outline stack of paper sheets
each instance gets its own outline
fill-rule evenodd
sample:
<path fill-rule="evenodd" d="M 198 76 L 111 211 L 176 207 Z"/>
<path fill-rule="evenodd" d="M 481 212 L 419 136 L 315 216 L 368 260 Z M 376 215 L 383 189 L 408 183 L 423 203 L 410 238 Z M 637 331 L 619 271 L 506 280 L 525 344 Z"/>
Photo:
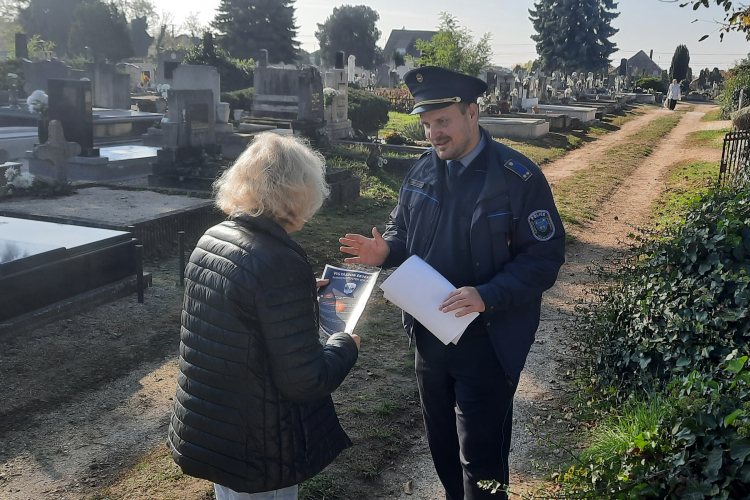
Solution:
<path fill-rule="evenodd" d="M 412 256 L 393 272 L 381 285 L 385 298 L 404 310 L 411 315 L 445 344 L 452 343 L 456 344 L 470 323 L 480 314 L 475 312 L 458 318 L 454 315 L 461 310 L 456 310 L 445 313 L 440 311 L 439 307 L 450 293 L 456 289 L 453 285 L 432 267 L 417 256 Z"/>

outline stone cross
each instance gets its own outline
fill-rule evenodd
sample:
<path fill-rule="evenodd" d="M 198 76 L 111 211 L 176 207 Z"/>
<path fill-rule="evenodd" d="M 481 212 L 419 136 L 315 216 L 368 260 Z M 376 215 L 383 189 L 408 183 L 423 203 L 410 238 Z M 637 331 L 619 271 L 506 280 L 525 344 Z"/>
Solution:
<path fill-rule="evenodd" d="M 35 147 L 33 153 L 36 158 L 49 161 L 53 164 L 53 169 L 55 176 L 55 181 L 62 184 L 67 184 L 67 164 L 69 159 L 81 153 L 81 147 L 78 143 L 65 141 L 62 123 L 57 120 L 53 120 L 49 123 L 48 134 L 48 141 L 44 144 Z"/>

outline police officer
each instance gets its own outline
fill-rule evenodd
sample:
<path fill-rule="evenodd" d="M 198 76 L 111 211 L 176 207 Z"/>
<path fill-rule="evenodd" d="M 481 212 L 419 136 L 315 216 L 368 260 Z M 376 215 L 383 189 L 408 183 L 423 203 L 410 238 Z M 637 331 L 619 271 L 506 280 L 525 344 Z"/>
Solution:
<path fill-rule="evenodd" d="M 564 259 L 564 230 L 548 184 L 539 167 L 518 152 L 495 141 L 478 123 L 477 97 L 487 90 L 485 81 L 438 67 L 422 67 L 406 73 L 405 81 L 415 99 L 415 107 L 432 147 L 409 170 L 382 237 L 374 227 L 371 238 L 351 233 L 340 239 L 342 252 L 355 256 L 344 261 L 388 268 L 398 266 L 411 255 L 417 255 L 446 277 L 456 288 L 439 307 L 445 313 L 460 316 L 478 311 L 479 317 L 471 323 L 457 344 L 444 344 L 406 313 L 403 321 L 408 334 L 416 340 L 416 370 L 428 440 L 435 467 L 449 500 L 504 499 L 478 487 L 478 480 L 495 480 L 508 485 L 513 400 L 518 381 L 539 323 L 542 293 L 553 285 Z"/>

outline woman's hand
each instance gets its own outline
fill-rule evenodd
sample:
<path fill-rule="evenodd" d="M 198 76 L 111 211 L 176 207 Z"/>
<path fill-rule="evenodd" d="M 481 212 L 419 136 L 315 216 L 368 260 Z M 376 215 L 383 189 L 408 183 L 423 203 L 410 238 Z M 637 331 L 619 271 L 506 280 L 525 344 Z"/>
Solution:
<path fill-rule="evenodd" d="M 329 282 L 329 280 L 327 279 L 317 279 L 316 277 L 316 285 L 317 289 L 318 289 L 323 286 L 326 286 Z"/>
<path fill-rule="evenodd" d="M 355 342 L 359 351 L 360 348 L 360 338 L 358 335 L 354 334 L 350 334 L 350 335 Z"/>

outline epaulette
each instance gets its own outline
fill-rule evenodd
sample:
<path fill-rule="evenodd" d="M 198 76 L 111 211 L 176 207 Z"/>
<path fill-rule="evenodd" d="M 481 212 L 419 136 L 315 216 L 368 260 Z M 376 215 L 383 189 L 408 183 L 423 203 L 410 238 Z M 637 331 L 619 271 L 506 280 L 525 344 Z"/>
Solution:
<path fill-rule="evenodd" d="M 421 154 L 419 158 L 421 159 L 422 158 L 426 155 L 431 153 L 434 149 L 435 148 L 429 148 Z"/>
<path fill-rule="evenodd" d="M 509 160 L 503 165 L 508 169 L 518 175 L 522 180 L 527 181 L 533 174 L 524 166 L 516 160 Z"/>

